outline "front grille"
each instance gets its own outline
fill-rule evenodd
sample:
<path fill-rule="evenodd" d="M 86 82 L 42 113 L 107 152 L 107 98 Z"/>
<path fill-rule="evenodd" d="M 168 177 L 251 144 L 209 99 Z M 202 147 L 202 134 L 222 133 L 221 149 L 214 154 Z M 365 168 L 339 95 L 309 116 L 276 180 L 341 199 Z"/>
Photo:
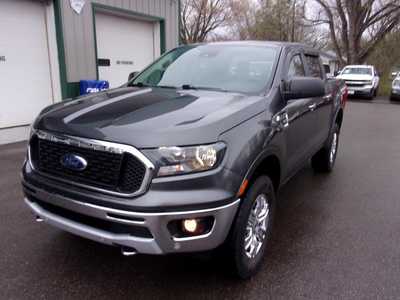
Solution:
<path fill-rule="evenodd" d="M 360 87 L 370 84 L 370 81 L 362 81 L 350 80 L 346 80 L 345 82 L 347 86 L 354 87 Z"/>
<path fill-rule="evenodd" d="M 101 189 L 119 193 L 132 194 L 139 190 L 142 185 L 146 172 L 146 166 L 136 157 L 129 153 L 115 153 L 67 144 L 60 142 L 43 139 L 34 136 L 30 143 L 31 159 L 35 169 L 45 174 L 51 175 L 61 179 Z M 73 170 L 65 167 L 61 162 L 62 157 L 68 154 L 74 154 L 83 157 L 87 162 L 87 166 L 83 171 Z"/>
<path fill-rule="evenodd" d="M 137 237 L 148 238 L 153 238 L 151 232 L 145 227 L 134 225 L 128 225 L 109 221 L 85 215 L 59 207 L 37 199 L 33 197 L 30 197 L 29 201 L 36 203 L 46 210 L 54 214 L 76 222 L 82 224 L 98 229 L 116 234 L 126 234 Z"/>

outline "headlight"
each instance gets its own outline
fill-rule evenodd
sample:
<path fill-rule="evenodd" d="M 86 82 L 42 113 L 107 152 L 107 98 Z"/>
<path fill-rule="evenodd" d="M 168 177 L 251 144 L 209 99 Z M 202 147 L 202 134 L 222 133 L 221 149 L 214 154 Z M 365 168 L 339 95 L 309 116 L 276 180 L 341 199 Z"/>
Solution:
<path fill-rule="evenodd" d="M 158 167 L 157 177 L 186 174 L 210 170 L 216 168 L 222 160 L 226 147 L 224 143 L 220 142 L 219 143 L 208 145 L 193 146 L 185 147 L 162 147 L 157 149 L 143 150 L 143 153 L 151 158 Z"/>

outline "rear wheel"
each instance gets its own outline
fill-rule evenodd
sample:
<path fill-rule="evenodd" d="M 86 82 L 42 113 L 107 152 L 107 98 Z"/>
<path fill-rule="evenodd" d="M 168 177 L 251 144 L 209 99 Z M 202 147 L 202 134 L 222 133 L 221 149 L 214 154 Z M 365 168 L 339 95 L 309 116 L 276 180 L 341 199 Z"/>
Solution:
<path fill-rule="evenodd" d="M 267 244 L 271 237 L 272 227 L 275 211 L 275 196 L 273 184 L 268 176 L 260 176 L 250 188 L 243 200 L 228 241 L 230 254 L 230 262 L 233 267 L 235 275 L 243 279 L 249 278 L 256 273 L 261 266 L 264 256 L 266 250 Z"/>
<path fill-rule="evenodd" d="M 336 159 L 339 142 L 339 134 L 340 132 L 338 124 L 335 124 L 333 131 L 330 137 L 329 142 L 312 157 L 312 165 L 313 169 L 317 172 L 332 172 Z"/>

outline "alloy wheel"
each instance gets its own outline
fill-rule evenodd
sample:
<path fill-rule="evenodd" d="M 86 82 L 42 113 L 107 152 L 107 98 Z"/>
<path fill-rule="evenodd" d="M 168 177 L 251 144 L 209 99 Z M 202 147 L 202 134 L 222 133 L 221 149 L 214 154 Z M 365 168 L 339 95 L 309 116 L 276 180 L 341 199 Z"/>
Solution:
<path fill-rule="evenodd" d="M 260 251 L 261 248 L 265 240 L 267 232 L 267 228 L 269 223 L 269 216 L 270 210 L 269 203 L 265 194 L 260 194 L 256 199 L 252 207 L 248 220 L 246 228 L 245 239 L 244 244 L 244 248 L 247 258 L 254 259 Z"/>
<path fill-rule="evenodd" d="M 332 140 L 330 152 L 329 158 L 331 165 L 334 162 L 337 150 L 338 142 L 338 134 L 336 131 L 333 135 Z"/>

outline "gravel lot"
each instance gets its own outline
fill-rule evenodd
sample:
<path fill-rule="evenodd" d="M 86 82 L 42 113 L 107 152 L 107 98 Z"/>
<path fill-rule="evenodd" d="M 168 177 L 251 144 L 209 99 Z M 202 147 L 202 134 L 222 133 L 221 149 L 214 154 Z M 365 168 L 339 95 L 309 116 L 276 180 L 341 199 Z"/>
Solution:
<path fill-rule="evenodd" d="M 19 172 L 25 151 L 23 143 L 0 147 L 0 290 L 2 299 L 64 299 L 79 298 L 113 299 L 182 298 L 189 299 L 208 298 L 250 299 L 281 298 L 311 298 L 315 299 L 338 298 L 373 298 L 398 299 L 400 294 L 400 179 L 400 105 L 393 105 L 383 99 L 378 99 L 370 103 L 354 100 L 347 105 L 336 167 L 332 175 L 315 175 L 309 167 L 305 168 L 281 190 L 276 230 L 268 256 L 260 273 L 250 281 L 240 282 L 226 275 L 226 266 L 219 260 L 193 256 L 178 256 L 156 257 L 140 255 L 128 258 L 121 256 L 118 249 L 102 245 L 67 234 L 44 224 L 38 224 L 23 203 L 19 179 Z"/>

